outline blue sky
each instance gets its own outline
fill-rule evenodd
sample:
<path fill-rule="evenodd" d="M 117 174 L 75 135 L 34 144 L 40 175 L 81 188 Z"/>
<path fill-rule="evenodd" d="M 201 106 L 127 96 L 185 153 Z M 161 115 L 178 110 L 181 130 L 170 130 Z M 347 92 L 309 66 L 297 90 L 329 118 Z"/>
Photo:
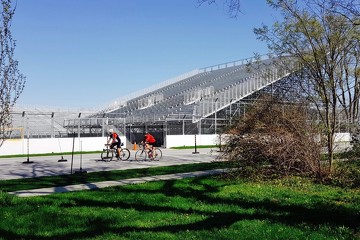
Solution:
<path fill-rule="evenodd" d="M 267 50 L 265 43 L 258 41 L 253 33 L 253 28 L 258 27 L 263 23 L 269 25 L 273 22 L 275 13 L 266 5 L 265 0 L 242 0 L 242 12 L 236 20 L 228 17 L 221 0 L 217 0 L 217 4 L 196 7 L 196 0 L 17 0 L 17 7 L 12 25 L 12 34 L 17 43 L 15 57 L 19 62 L 19 69 L 27 78 L 25 89 L 17 103 L 24 105 L 34 105 L 79 108 L 91 108 L 106 105 L 123 96 L 154 85 L 195 69 L 251 57 L 256 53 L 265 54 Z"/>

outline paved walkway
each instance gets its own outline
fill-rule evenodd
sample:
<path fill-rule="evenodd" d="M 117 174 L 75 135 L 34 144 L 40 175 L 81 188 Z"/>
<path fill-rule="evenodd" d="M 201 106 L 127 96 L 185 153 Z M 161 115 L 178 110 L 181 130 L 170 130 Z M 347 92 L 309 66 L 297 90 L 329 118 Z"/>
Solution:
<path fill-rule="evenodd" d="M 127 179 L 115 181 L 106 181 L 94 183 L 79 184 L 66 186 L 54 187 L 37 189 L 29 190 L 25 190 L 10 192 L 8 193 L 16 195 L 20 197 L 27 197 L 48 195 L 56 193 L 62 193 L 66 192 L 86 190 L 97 189 L 108 187 L 118 186 L 130 184 L 136 184 L 153 181 L 166 180 L 173 180 L 192 177 L 197 177 L 209 175 L 220 174 L 224 172 L 224 169 L 217 169 L 213 170 L 199 171 L 187 173 L 181 173 L 162 175 L 153 176 L 136 178 Z"/>
<path fill-rule="evenodd" d="M 159 161 L 134 161 L 135 150 L 131 150 L 131 154 L 129 160 L 125 161 L 117 161 L 105 162 L 101 160 L 100 154 L 94 154 L 74 155 L 73 157 L 69 155 L 62 157 L 68 161 L 60 162 L 61 156 L 54 156 L 23 158 L 0 158 L 0 180 L 4 180 L 22 178 L 30 178 L 46 176 L 64 175 L 74 173 L 79 170 L 90 172 L 146 168 L 160 166 L 180 165 L 185 164 L 211 162 L 217 159 L 218 153 L 209 149 L 197 149 L 198 154 L 194 154 L 192 149 L 180 150 L 166 149 L 162 149 L 163 153 L 163 158 Z M 172 174 L 122 180 L 91 183 L 40 189 L 11 192 L 11 193 L 21 197 L 34 196 L 38 196 L 71 191 L 75 191 L 100 188 L 127 184 L 142 183 L 148 181 L 165 180 L 176 179 L 214 174 L 219 174 L 225 170 L 218 169 L 218 170 L 201 171 L 197 172 Z M 25 163 L 29 161 L 34 163 Z"/>

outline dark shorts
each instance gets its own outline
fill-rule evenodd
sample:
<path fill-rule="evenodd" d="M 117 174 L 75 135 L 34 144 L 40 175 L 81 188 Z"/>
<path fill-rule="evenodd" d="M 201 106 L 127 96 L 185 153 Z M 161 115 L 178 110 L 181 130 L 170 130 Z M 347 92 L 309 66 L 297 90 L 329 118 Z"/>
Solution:
<path fill-rule="evenodd" d="M 119 147 L 120 149 L 121 143 L 119 140 L 118 142 L 112 143 L 110 146 L 110 148 L 114 148 L 116 145 L 118 149 Z"/>

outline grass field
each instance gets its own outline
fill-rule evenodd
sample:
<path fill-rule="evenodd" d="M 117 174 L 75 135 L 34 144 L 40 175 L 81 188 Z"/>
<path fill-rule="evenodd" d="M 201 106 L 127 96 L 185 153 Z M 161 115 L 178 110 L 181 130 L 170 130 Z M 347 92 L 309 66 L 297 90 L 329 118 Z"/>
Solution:
<path fill-rule="evenodd" d="M 360 189 L 345 189 L 315 184 L 303 179 L 295 178 L 262 182 L 253 182 L 245 180 L 232 180 L 215 176 L 209 177 L 152 182 L 142 184 L 114 187 L 90 191 L 72 192 L 41 197 L 21 198 L 0 192 L 0 239 L 170 239 L 360 239 Z M 138 176 L 149 174 L 162 174 L 175 171 L 174 167 L 163 167 L 158 169 L 136 170 L 121 173 L 115 172 L 110 176 L 102 176 L 107 179 L 122 176 Z M 15 182 L 9 181 L 0 181 L 1 189 L 14 190 Z M 58 184 L 55 178 L 46 180 L 50 185 Z M 216 165 L 197 165 L 202 168 L 212 168 Z M 187 171 L 195 166 L 183 166 L 183 171 Z M 93 180 L 101 180 L 101 176 L 92 176 Z M 22 185 L 33 186 L 34 182 L 27 182 Z M 90 177 L 81 181 L 89 181 Z"/>

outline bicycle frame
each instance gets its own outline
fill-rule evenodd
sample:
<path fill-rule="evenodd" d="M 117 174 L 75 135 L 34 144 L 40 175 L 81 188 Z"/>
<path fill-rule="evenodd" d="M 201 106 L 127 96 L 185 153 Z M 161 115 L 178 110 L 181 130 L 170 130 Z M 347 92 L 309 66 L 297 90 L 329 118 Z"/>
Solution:
<path fill-rule="evenodd" d="M 105 144 L 106 147 L 101 154 L 101 156 L 102 160 L 109 161 L 111 161 L 114 156 L 114 154 L 119 156 L 118 157 L 118 159 L 123 160 L 128 160 L 130 156 L 130 151 L 126 148 L 122 148 L 123 144 L 121 144 L 120 149 L 120 154 L 118 155 L 117 146 L 112 148 L 109 147 L 112 145 L 108 144 Z"/>
<path fill-rule="evenodd" d="M 148 160 L 146 159 L 158 161 L 162 156 L 162 154 L 161 150 L 156 148 L 155 151 L 153 146 L 152 149 L 146 149 L 145 144 L 141 144 L 140 146 L 141 146 L 139 150 L 135 153 L 135 160 Z"/>

